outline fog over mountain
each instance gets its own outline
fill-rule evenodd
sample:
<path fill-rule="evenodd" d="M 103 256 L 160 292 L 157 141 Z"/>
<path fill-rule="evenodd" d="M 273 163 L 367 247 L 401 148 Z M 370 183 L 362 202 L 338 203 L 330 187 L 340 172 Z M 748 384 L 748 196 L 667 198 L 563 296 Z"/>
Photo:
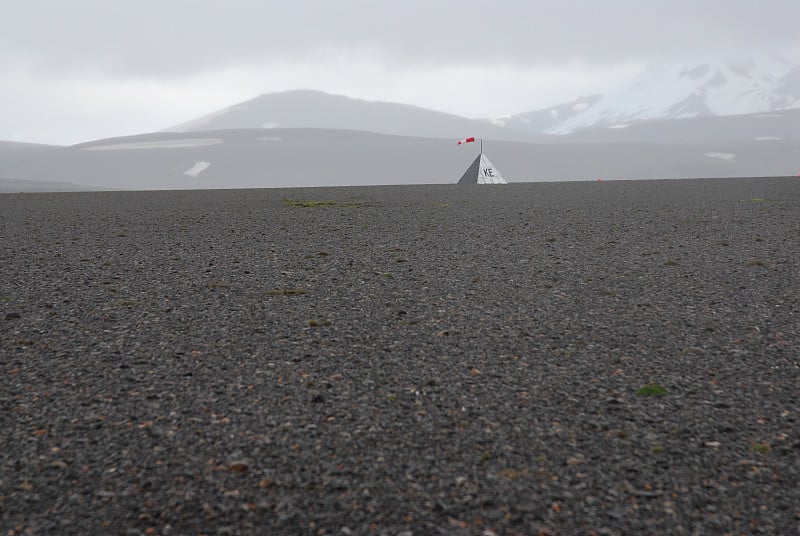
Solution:
<path fill-rule="evenodd" d="M 469 118 L 503 118 L 576 101 L 581 96 L 608 95 L 655 59 L 681 64 L 708 57 L 742 57 L 777 52 L 788 58 L 800 57 L 795 25 L 800 16 L 800 4 L 791 0 L 732 2 L 721 0 L 656 2 L 568 0 L 560 2 L 510 0 L 496 3 L 473 0 L 445 0 L 434 2 L 382 2 L 307 0 L 280 2 L 273 0 L 176 0 L 172 1 L 30 0 L 0 3 L 0 139 L 66 145 L 94 139 L 156 131 L 262 95 L 303 88 L 364 100 L 400 103 Z"/>
<path fill-rule="evenodd" d="M 504 117 L 494 118 L 490 120 L 495 124 L 514 129 L 543 133 L 558 126 L 565 121 L 583 112 L 598 103 L 603 97 L 602 95 L 589 95 L 580 97 L 568 103 L 557 104 L 538 110 L 516 114 Z"/>
<path fill-rule="evenodd" d="M 224 128 L 265 128 L 284 127 L 348 129 L 411 136 L 455 138 L 468 134 L 491 139 L 548 143 L 597 142 L 705 143 L 724 142 L 738 143 L 795 140 L 800 132 L 800 66 L 774 53 L 721 62 L 710 59 L 679 63 L 672 61 L 652 64 L 608 95 L 591 95 L 540 110 L 487 120 L 474 120 L 412 106 L 347 98 L 316 91 L 293 91 L 261 96 L 218 111 L 166 130 L 180 131 L 209 130 Z"/>
<path fill-rule="evenodd" d="M 800 65 L 776 54 L 763 54 L 722 60 L 711 58 L 682 62 L 657 60 L 607 95 L 591 95 L 538 110 L 487 120 L 475 120 L 413 106 L 348 98 L 317 91 L 292 91 L 263 95 L 167 129 L 173 131 L 209 130 L 221 128 L 261 128 L 288 127 L 349 129 L 402 135 L 457 138 L 465 133 L 488 138 L 546 142 L 565 141 L 541 136 L 526 136 L 522 133 L 573 134 L 589 129 L 605 128 L 620 130 L 642 121 L 648 121 L 652 131 L 654 122 L 677 119 L 765 114 L 769 117 L 795 118 L 794 114 L 778 114 L 800 107 Z M 673 132 L 673 139 L 662 137 L 661 142 L 681 142 L 686 138 L 675 130 L 690 123 L 664 125 L 664 132 Z M 765 122 L 756 120 L 752 138 L 767 135 L 757 132 Z M 737 132 L 743 136 L 744 121 L 737 121 Z M 784 139 L 783 127 L 775 127 Z M 718 132 L 723 136 L 730 137 L 727 132 Z M 709 141 L 713 141 L 713 134 L 708 134 Z M 690 126 L 696 130 L 699 122 Z"/>

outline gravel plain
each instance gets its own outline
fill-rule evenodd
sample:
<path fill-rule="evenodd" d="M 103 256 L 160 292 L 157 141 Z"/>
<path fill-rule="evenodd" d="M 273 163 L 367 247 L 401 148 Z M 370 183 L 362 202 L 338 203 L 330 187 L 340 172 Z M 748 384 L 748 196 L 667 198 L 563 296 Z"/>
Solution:
<path fill-rule="evenodd" d="M 0 195 L 0 529 L 2 534 L 307 534 L 311 535 L 546 534 L 798 534 L 800 526 L 800 178 L 510 184 L 502 187 L 437 186 Z"/>

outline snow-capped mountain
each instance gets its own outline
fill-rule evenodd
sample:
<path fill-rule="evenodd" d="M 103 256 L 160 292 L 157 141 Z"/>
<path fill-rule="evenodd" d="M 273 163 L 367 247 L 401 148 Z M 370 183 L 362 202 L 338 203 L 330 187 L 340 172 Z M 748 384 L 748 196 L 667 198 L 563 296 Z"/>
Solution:
<path fill-rule="evenodd" d="M 603 126 L 611 128 L 624 128 L 630 122 L 649 119 L 674 119 L 695 117 L 766 113 L 800 107 L 800 66 L 784 58 L 773 55 L 763 57 L 718 61 L 703 61 L 690 63 L 670 62 L 659 62 L 649 65 L 632 81 L 606 96 L 582 112 L 548 129 L 547 133 L 568 134 L 584 128 Z"/>

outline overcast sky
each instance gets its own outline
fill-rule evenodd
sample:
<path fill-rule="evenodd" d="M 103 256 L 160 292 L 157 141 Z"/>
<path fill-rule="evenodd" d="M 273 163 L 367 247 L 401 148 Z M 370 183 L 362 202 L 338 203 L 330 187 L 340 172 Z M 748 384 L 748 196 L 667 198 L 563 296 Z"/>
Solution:
<path fill-rule="evenodd" d="M 493 117 L 528 111 L 608 89 L 630 77 L 655 58 L 693 58 L 763 49 L 800 57 L 800 2 L 793 0 L 409 0 L 403 2 L 371 0 L 0 0 L 0 140 L 69 144 L 97 138 L 159 130 L 263 93 L 301 88 L 318 89 L 354 97 L 407 103 L 472 117 Z"/>

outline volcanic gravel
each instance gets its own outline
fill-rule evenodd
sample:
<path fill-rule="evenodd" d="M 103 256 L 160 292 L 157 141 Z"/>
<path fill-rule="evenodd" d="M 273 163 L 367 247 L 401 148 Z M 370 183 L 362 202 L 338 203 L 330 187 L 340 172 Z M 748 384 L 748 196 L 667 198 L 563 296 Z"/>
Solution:
<path fill-rule="evenodd" d="M 265 190 L 0 195 L 0 528 L 3 534 L 365 534 L 401 536 L 436 534 L 797 534 L 800 525 L 800 178 L 523 184 L 480 187 L 435 186 Z"/>

